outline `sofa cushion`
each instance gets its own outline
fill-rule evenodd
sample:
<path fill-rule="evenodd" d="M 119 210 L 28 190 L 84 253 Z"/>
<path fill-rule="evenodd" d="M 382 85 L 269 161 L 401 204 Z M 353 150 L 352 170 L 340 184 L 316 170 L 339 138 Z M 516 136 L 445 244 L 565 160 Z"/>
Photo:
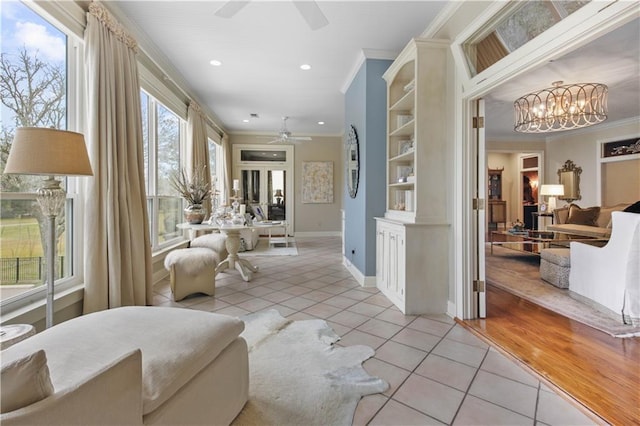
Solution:
<path fill-rule="evenodd" d="M 604 238 L 606 239 L 610 237 L 612 229 L 610 228 L 602 228 L 594 226 L 584 225 L 566 224 L 562 224 L 558 225 L 554 224 L 555 225 L 548 225 L 547 228 L 548 231 L 556 231 L 571 234 L 584 236 L 598 238 Z"/>
<path fill-rule="evenodd" d="M 41 400 L 53 394 L 54 389 L 50 378 L 46 355 L 43 349 L 22 357 L 5 363 L 5 358 L 3 355 L 3 362 L 0 374 L 0 381 L 2 388 L 0 406 L 0 413 L 6 413 L 24 407 Z"/>
<path fill-rule="evenodd" d="M 100 369 L 114 360 L 138 348 L 142 351 L 143 391 L 143 414 L 150 413 L 163 403 L 217 357 L 245 329 L 242 320 L 230 316 L 180 308 L 158 307 L 122 307 L 85 315 L 57 325 L 11 347 L 2 352 L 3 359 L 15 359 L 42 347 L 47 353 L 52 382 L 56 390 L 74 386 L 88 377 L 96 374 Z"/>
<path fill-rule="evenodd" d="M 604 228 L 611 228 L 611 213 L 614 211 L 623 211 L 630 204 L 626 203 L 621 203 L 623 204 L 619 204 L 612 206 L 604 206 L 600 208 L 600 212 L 596 222 L 596 226 Z"/>
<path fill-rule="evenodd" d="M 597 219 L 600 212 L 600 207 L 596 207 L 582 208 L 575 204 L 571 204 L 569 207 L 569 213 L 566 224 L 570 224 L 596 226 Z"/>

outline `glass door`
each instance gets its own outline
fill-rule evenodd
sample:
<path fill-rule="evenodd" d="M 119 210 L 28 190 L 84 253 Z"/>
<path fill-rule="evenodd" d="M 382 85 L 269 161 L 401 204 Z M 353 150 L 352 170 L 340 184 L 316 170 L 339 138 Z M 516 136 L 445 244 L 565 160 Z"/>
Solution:
<path fill-rule="evenodd" d="M 286 170 L 272 169 L 267 169 L 267 192 L 269 200 L 267 208 L 269 220 L 278 221 L 282 221 L 286 220 L 286 205 L 288 198 L 286 183 Z"/>
<path fill-rule="evenodd" d="M 247 211 L 253 214 L 259 220 L 284 221 L 286 217 L 288 197 L 288 191 L 286 179 L 286 170 L 278 168 L 273 169 L 267 166 L 263 167 L 240 168 L 241 180 L 241 189 L 239 195 L 242 198 L 241 203 L 247 205 Z"/>
<path fill-rule="evenodd" d="M 240 186 L 239 195 L 242 199 L 241 203 L 246 204 L 246 211 L 256 217 L 256 220 L 287 221 L 289 231 L 294 232 L 294 213 L 295 203 L 293 175 L 293 165 L 294 151 L 293 146 L 247 145 L 233 145 L 233 155 L 235 163 L 233 174 L 233 178 L 240 180 Z"/>

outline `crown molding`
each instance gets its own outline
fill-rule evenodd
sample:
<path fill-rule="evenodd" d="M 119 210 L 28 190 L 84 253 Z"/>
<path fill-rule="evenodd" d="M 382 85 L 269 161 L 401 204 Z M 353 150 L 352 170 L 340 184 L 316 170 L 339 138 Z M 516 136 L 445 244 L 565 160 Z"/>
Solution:
<path fill-rule="evenodd" d="M 362 66 L 367 59 L 395 60 L 399 52 L 390 50 L 370 49 L 365 48 L 360 51 L 355 63 L 345 80 L 340 89 L 341 94 L 345 94 Z"/>

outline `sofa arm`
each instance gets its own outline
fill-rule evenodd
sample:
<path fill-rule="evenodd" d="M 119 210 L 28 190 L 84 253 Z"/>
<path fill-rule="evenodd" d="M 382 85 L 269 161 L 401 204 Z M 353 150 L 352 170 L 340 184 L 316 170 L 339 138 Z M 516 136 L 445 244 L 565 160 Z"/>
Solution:
<path fill-rule="evenodd" d="M 135 350 L 119 358 L 76 386 L 60 390 L 49 397 L 23 408 L 0 415 L 0 423 L 4 426 L 23 425 L 142 425 L 142 355 L 140 350 Z"/>

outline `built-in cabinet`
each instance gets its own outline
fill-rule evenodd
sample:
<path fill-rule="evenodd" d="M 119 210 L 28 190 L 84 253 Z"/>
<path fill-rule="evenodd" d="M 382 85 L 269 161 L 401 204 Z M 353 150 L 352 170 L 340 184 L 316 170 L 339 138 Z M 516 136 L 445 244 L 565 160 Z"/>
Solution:
<path fill-rule="evenodd" d="M 377 218 L 376 279 L 378 288 L 405 314 L 446 313 L 448 290 L 448 275 L 449 225 L 447 221 L 447 158 L 452 141 L 447 138 L 447 42 L 438 40 L 416 40 L 411 41 L 384 75 L 387 85 L 386 209 L 384 218 Z"/>

